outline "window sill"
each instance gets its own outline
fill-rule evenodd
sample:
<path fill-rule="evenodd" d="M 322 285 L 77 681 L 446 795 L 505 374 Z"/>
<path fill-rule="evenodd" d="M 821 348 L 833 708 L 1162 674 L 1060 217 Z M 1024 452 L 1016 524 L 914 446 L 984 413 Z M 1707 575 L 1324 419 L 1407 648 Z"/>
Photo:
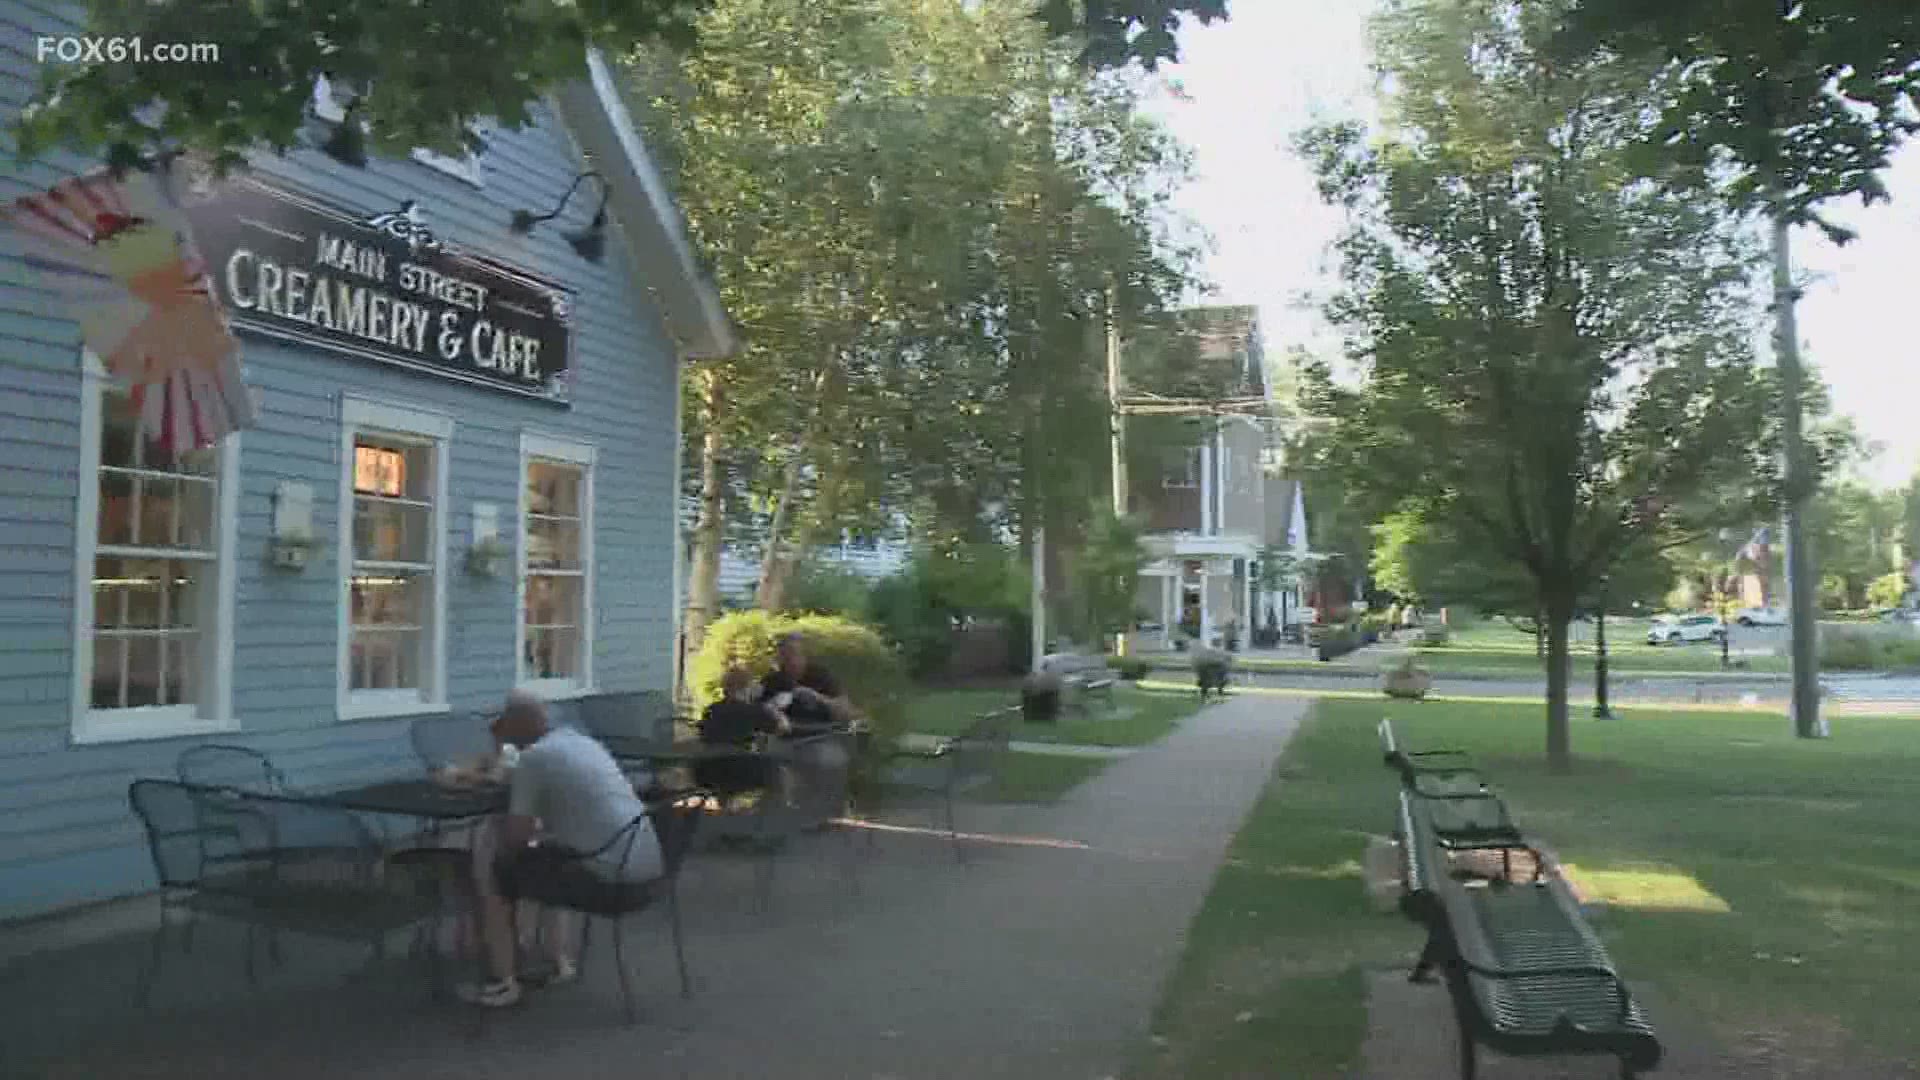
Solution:
<path fill-rule="evenodd" d="M 410 699 L 388 697 L 359 700 L 350 699 L 340 706 L 337 719 L 344 722 L 418 716 L 443 715 L 451 713 L 451 706 L 445 703 L 431 703 L 422 701 L 417 698 Z"/>
<path fill-rule="evenodd" d="M 158 707 L 121 710 L 90 710 L 77 719 L 72 730 L 71 744 L 77 746 L 153 741 L 235 732 L 241 729 L 237 719 L 215 720 L 197 716 L 189 709 Z"/>
<path fill-rule="evenodd" d="M 597 687 L 568 679 L 543 679 L 527 680 L 523 679 L 516 684 L 516 689 L 534 694 L 547 701 L 574 700 L 595 695 L 599 692 Z"/>

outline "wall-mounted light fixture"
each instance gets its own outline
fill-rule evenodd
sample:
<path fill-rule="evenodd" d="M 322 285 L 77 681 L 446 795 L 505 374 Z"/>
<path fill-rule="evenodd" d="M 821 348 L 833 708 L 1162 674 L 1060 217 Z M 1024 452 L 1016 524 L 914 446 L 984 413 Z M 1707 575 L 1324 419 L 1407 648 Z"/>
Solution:
<path fill-rule="evenodd" d="M 539 225 L 559 216 L 581 184 L 589 178 L 598 181 L 601 193 L 599 204 L 589 224 L 583 229 L 565 234 L 565 239 L 583 259 L 596 263 L 604 256 L 606 212 L 610 191 L 604 178 L 596 171 L 587 171 L 578 175 L 560 201 L 550 212 L 537 215 L 526 209 L 519 209 L 514 212 L 510 228 L 517 234 L 528 235 Z"/>
<path fill-rule="evenodd" d="M 283 480 L 277 486 L 273 502 L 271 549 L 271 564 L 278 568 L 298 572 L 305 568 L 310 552 L 318 546 L 312 527 L 312 489 L 310 485 Z"/>

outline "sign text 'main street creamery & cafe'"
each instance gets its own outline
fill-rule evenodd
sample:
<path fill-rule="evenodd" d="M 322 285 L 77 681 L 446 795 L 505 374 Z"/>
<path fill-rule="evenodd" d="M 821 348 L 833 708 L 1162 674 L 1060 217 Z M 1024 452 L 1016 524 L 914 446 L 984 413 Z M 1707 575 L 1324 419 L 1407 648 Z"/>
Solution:
<path fill-rule="evenodd" d="M 565 288 L 504 265 L 444 246 L 406 210 L 362 219 L 249 178 L 203 184 L 183 201 L 219 298 L 237 328 L 562 403 L 568 401 L 571 297 Z"/>

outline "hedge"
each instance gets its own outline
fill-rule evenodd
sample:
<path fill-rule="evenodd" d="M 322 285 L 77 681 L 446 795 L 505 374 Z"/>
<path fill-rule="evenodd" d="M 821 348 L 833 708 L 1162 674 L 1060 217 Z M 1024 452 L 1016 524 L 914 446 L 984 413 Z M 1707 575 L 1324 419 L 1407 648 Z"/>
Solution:
<path fill-rule="evenodd" d="M 777 642 L 788 633 L 798 631 L 804 636 L 810 658 L 834 673 L 854 705 L 864 713 L 877 739 L 884 746 L 893 744 L 905 728 L 909 683 L 900 657 L 874 629 L 842 616 L 773 614 L 759 609 L 727 614 L 712 624 L 690 666 L 689 683 L 696 705 L 701 709 L 721 698 L 721 680 L 728 668 L 739 665 L 759 676 L 773 669 Z"/>

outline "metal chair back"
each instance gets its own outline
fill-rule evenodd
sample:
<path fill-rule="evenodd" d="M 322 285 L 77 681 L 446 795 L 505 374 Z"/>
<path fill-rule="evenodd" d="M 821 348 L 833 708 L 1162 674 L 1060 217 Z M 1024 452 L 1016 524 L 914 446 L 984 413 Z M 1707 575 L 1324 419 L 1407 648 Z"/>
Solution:
<path fill-rule="evenodd" d="M 660 690 L 600 694 L 580 699 L 575 709 L 578 723 L 588 733 L 597 737 L 611 736 L 649 739 L 665 743 L 673 740 L 674 710 L 670 696 Z"/>
<path fill-rule="evenodd" d="M 468 713 L 441 717 L 427 717 L 414 721 L 409 732 L 412 748 L 424 768 L 430 771 L 451 765 L 470 765 L 492 754 L 497 748 L 490 727 L 495 713 Z"/>
<path fill-rule="evenodd" d="M 180 781 L 190 785 L 225 787 L 257 792 L 277 792 L 287 790 L 286 778 L 266 754 L 248 747 L 226 744 L 207 744 L 188 748 L 181 752 L 176 759 L 176 772 Z"/>
<path fill-rule="evenodd" d="M 996 775 L 1010 749 L 1014 728 L 1021 714 L 1020 708 L 1016 706 L 997 710 L 980 716 L 949 744 L 950 767 L 955 782 L 962 782 Z"/>
<path fill-rule="evenodd" d="M 244 850 L 240 830 L 233 822 L 221 822 L 207 814 L 194 786 L 178 781 L 148 779 L 133 781 L 128 790 L 129 805 L 143 827 L 158 883 L 164 889 L 190 889 L 198 886 L 206 876 L 210 863 L 222 856 L 230 857 Z"/>

